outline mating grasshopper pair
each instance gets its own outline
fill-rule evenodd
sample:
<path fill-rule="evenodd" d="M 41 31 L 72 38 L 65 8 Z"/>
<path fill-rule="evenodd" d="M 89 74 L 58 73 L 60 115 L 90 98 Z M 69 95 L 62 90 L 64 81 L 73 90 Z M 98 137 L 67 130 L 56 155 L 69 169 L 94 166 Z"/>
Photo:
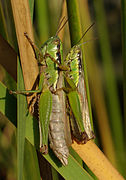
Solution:
<path fill-rule="evenodd" d="M 58 95 L 58 91 L 57 86 L 59 78 L 59 71 L 63 71 L 63 75 L 65 80 L 65 87 L 59 88 L 66 93 L 67 99 L 66 107 L 69 109 L 68 114 L 69 120 L 70 118 L 71 131 L 73 139 L 80 143 L 85 143 L 90 139 L 94 138 L 94 136 L 91 125 L 89 115 L 88 104 L 87 100 L 83 74 L 83 70 L 81 60 L 82 59 L 80 45 L 73 46 L 63 62 L 62 54 L 62 45 L 61 41 L 58 36 L 58 32 L 62 29 L 63 25 L 57 32 L 55 36 L 46 41 L 40 49 L 33 43 L 25 32 L 25 35 L 32 47 L 35 53 L 35 56 L 42 69 L 42 73 L 40 73 L 39 87 L 38 90 L 32 91 L 21 91 L 16 93 L 23 93 L 37 92 L 36 100 L 38 101 L 39 109 L 39 116 L 40 138 L 40 148 L 41 152 L 46 154 L 48 151 L 48 133 L 49 135 L 50 147 L 52 148 L 56 156 L 59 158 L 63 165 L 67 165 L 69 152 L 66 141 L 64 131 L 62 103 Z M 61 26 L 62 20 L 60 24 Z"/>

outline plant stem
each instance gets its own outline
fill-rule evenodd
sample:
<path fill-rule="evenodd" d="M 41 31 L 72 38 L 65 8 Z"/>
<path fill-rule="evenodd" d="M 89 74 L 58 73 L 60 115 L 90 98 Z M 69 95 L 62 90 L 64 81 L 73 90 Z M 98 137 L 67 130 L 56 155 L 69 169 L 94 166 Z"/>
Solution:
<path fill-rule="evenodd" d="M 74 142 L 72 145 L 72 148 L 77 151 L 79 155 L 84 161 L 87 165 L 98 178 L 98 179 L 107 180 L 122 180 L 124 179 L 118 172 L 111 164 L 108 160 L 100 150 L 93 142 L 94 141 L 90 141 L 83 145 L 78 145 L 78 144 Z"/>

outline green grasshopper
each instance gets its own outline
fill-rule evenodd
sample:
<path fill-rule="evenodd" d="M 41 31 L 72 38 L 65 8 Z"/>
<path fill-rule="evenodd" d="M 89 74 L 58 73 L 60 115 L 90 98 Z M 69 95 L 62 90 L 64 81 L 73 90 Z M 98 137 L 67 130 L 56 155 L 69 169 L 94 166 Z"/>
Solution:
<path fill-rule="evenodd" d="M 66 86 L 65 88 L 61 88 L 66 92 L 68 99 L 67 108 L 70 109 L 69 116 L 70 120 L 71 127 L 72 131 L 73 139 L 74 139 L 79 143 L 85 143 L 89 140 L 94 138 L 94 133 L 93 133 L 91 124 L 89 116 L 88 104 L 86 95 L 86 91 L 85 86 L 83 72 L 81 58 L 82 60 L 80 45 L 78 44 L 82 38 L 83 38 L 86 33 L 94 24 L 92 24 L 86 31 L 83 35 L 82 37 L 77 44 L 78 45 L 73 46 L 67 55 L 64 61 L 64 66 L 66 66 L 70 69 L 66 71 L 64 71 L 65 82 Z"/>
<path fill-rule="evenodd" d="M 60 100 L 58 95 L 52 93 L 56 90 L 58 81 L 59 73 L 58 67 L 59 67 L 63 70 L 68 70 L 68 67 L 60 65 L 62 61 L 62 44 L 58 36 L 58 33 L 62 27 L 57 31 L 56 36 L 49 38 L 42 46 L 40 50 L 32 41 L 29 37 L 27 33 L 24 33 L 25 37 L 27 38 L 33 49 L 35 54 L 36 59 L 41 66 L 42 72 L 43 72 L 40 76 L 39 86 L 38 90 L 22 91 L 15 92 L 18 93 L 24 93 L 22 94 L 38 92 L 36 93 L 38 93 L 35 99 L 36 100 L 38 101 L 39 109 L 39 118 L 40 140 L 40 151 L 45 154 L 49 153 L 48 152 L 48 131 L 49 133 L 50 147 L 51 147 L 58 158 L 59 158 L 63 165 L 67 165 L 68 161 L 67 160 L 69 153 L 68 146 L 67 148 L 64 132 L 64 125 L 62 119 L 62 109 L 60 108 L 61 104 Z M 53 125 L 56 124 L 56 126 Z"/>
<path fill-rule="evenodd" d="M 28 95 L 32 93 L 37 93 L 35 97 L 32 105 L 33 107 L 37 102 L 37 104 L 39 108 L 38 112 L 39 116 L 39 121 L 40 139 L 40 150 L 43 154 L 47 154 L 48 152 L 48 131 L 49 123 L 52 107 L 52 95 L 47 85 L 46 86 L 46 81 L 44 73 L 43 73 L 40 75 L 39 84 L 38 90 L 28 90 L 14 91 L 10 91 L 11 95 L 12 93 L 19 94 Z M 33 114 L 34 114 L 34 110 L 32 106 L 32 113 Z"/>
<path fill-rule="evenodd" d="M 79 46 L 80 45 L 76 45 L 72 47 L 65 60 L 65 64 L 68 64 L 71 70 L 69 71 L 64 72 L 65 76 L 67 91 L 67 93 L 68 101 L 72 111 L 72 114 L 70 111 L 70 120 L 73 138 L 74 139 L 79 143 L 85 143 L 89 140 L 94 138 L 94 134 L 93 133 L 89 115 L 88 104 L 86 95 L 86 91 L 85 86 L 83 72 L 81 62 L 81 50 Z M 81 120 L 82 118 L 82 122 Z"/>

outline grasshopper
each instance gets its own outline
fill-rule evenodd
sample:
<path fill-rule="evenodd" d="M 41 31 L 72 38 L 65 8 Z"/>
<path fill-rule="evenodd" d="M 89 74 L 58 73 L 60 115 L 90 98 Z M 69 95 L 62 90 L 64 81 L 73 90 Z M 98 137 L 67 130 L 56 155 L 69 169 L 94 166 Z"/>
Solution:
<path fill-rule="evenodd" d="M 13 92 L 14 93 L 22 93 L 24 94 L 37 92 L 37 97 L 34 99 L 38 101 L 39 111 L 39 119 L 40 141 L 40 151 L 45 154 L 49 153 L 48 152 L 48 135 L 49 133 L 50 146 L 63 165 L 67 165 L 68 164 L 68 160 L 69 151 L 66 142 L 64 133 L 64 125 L 62 119 L 62 113 L 61 103 L 58 95 L 53 93 L 57 89 L 57 85 L 59 76 L 59 72 L 58 67 L 59 67 L 63 70 L 68 70 L 68 67 L 64 66 L 61 66 L 62 58 L 62 44 L 58 36 L 58 32 L 63 28 L 61 27 L 57 32 L 55 36 L 50 38 L 44 43 L 40 49 L 35 45 L 29 37 L 27 33 L 23 33 L 28 40 L 34 51 L 36 59 L 37 60 L 39 65 L 41 65 L 40 70 L 43 72 L 40 75 L 39 87 L 38 90 L 23 91 Z M 61 24 L 63 20 L 62 20 L 60 24 Z"/>
<path fill-rule="evenodd" d="M 35 105 L 37 101 L 37 104 L 39 108 L 38 112 L 39 114 L 39 121 L 40 139 L 40 150 L 43 154 L 47 154 L 48 152 L 48 131 L 49 123 L 52 107 L 52 95 L 47 85 L 46 86 L 46 81 L 44 73 L 43 72 L 40 76 L 38 90 L 28 90 L 14 91 L 10 91 L 11 95 L 12 93 L 19 94 L 28 95 L 32 93 L 37 93 L 34 100 L 33 105 Z M 34 109 L 33 108 L 32 113 L 34 113 Z"/>
<path fill-rule="evenodd" d="M 70 69 L 65 71 L 64 72 L 65 82 L 66 86 L 62 88 L 66 93 L 68 98 L 67 107 L 69 110 L 69 116 L 71 127 L 73 138 L 75 140 L 79 143 L 85 143 L 89 140 L 94 138 L 94 133 L 93 133 L 89 115 L 89 111 L 88 106 L 86 91 L 84 80 L 84 76 L 81 59 L 82 59 L 80 44 L 79 43 L 80 41 L 91 27 L 95 24 L 93 23 L 85 32 L 82 37 L 77 44 L 73 46 L 67 55 L 64 61 L 64 66 L 66 66 Z M 69 107 L 70 105 L 70 109 Z"/>
<path fill-rule="evenodd" d="M 74 139 L 79 143 L 85 143 L 89 140 L 94 138 L 94 133 L 93 133 L 89 115 L 88 104 L 86 94 L 86 90 L 84 80 L 82 65 L 81 60 L 82 59 L 81 54 L 81 50 L 79 46 L 80 45 L 76 45 L 72 47 L 65 60 L 65 64 L 68 64 L 71 70 L 69 71 L 64 72 L 65 76 L 67 91 L 68 102 L 71 108 L 70 117 L 70 122 L 72 131 L 73 139 Z"/>

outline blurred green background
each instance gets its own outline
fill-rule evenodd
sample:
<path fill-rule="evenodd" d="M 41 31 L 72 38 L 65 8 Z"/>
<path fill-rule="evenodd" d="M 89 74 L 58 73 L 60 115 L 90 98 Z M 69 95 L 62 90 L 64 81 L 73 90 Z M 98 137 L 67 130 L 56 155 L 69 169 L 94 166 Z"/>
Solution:
<path fill-rule="evenodd" d="M 125 129 L 124 106 L 125 96 L 123 96 L 123 82 L 125 88 L 125 74 L 123 74 L 123 62 L 125 65 L 125 50 L 122 50 L 122 42 L 124 39 L 123 46 L 125 45 L 125 40 L 124 31 L 121 31 L 121 27 L 126 21 L 123 17 L 123 13 L 126 9 L 121 8 L 121 2 L 117 0 L 116 1 L 112 0 L 109 1 L 105 0 L 97 0 L 93 1 L 89 0 L 88 1 L 78 0 L 79 11 L 81 19 L 82 33 L 95 21 L 95 26 L 85 35 L 83 42 L 90 41 L 83 45 L 85 55 L 87 72 L 88 74 L 89 86 L 93 116 L 94 129 L 96 137 L 96 143 L 122 175 L 126 177 L 126 173 L 125 169 L 126 165 L 125 158 Z M 36 0 L 34 3 L 33 24 L 35 40 L 39 47 L 50 37 L 55 35 L 61 15 L 65 7 L 62 0 Z M 16 179 L 17 175 L 16 174 L 17 169 L 16 164 L 16 129 L 7 118 L 0 113 L 0 180 L 7 180 Z M 17 53 L 17 43 L 10 1 L 6 1 L 0 0 L 0 34 L 10 45 Z M 1 64 L 0 66 L 0 81 L 4 83 L 8 88 L 12 89 L 16 88 L 16 84 L 12 77 L 11 77 Z M 64 27 L 63 46 L 63 55 L 66 56 L 70 49 L 70 37 L 68 24 Z M 58 174 L 57 178 L 62 179 Z M 124 62 L 122 56 L 122 55 L 124 55 Z M 121 13 L 122 15 L 122 21 L 121 18 Z"/>

